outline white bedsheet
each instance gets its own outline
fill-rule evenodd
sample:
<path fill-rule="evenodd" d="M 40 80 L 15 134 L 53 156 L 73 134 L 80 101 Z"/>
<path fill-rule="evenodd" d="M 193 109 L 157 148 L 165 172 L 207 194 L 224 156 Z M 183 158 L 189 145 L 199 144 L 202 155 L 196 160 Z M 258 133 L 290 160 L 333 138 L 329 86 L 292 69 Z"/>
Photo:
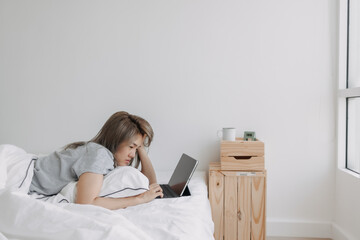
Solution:
<path fill-rule="evenodd" d="M 205 178 L 205 172 L 195 172 L 189 186 L 192 196 L 172 199 L 157 199 L 148 203 L 113 211 L 90 205 L 84 205 L 55 201 L 49 202 L 35 199 L 14 187 L 10 188 L 4 187 L 0 189 L 0 240 L 5 239 L 13 240 L 22 239 L 80 239 L 150 239 L 162 240 L 181 239 L 187 240 L 196 239 L 212 240 L 213 236 L 214 225 L 211 219 L 211 212 L 209 202 L 207 198 L 207 188 Z M 170 177 L 172 171 L 157 172 L 158 182 L 166 183 Z M 0 173 L 5 164 L 9 164 L 9 159 L 0 158 Z M 31 163 L 30 156 L 20 152 L 27 163 Z M 22 176 L 26 176 L 26 168 L 16 173 Z M 59 200 L 63 196 L 57 196 Z M 0 147 L 0 157 L 1 149 L 5 149 Z M 8 175 L 7 178 L 13 177 Z"/>
<path fill-rule="evenodd" d="M 213 239 L 213 224 L 211 216 L 211 210 L 208 198 L 207 197 L 207 189 L 205 172 L 198 172 L 200 171 L 194 173 L 189 185 L 191 196 L 177 198 L 157 199 L 149 203 L 115 211 L 120 213 L 133 223 L 140 227 L 145 232 L 149 233 L 157 239 Z M 172 172 L 157 172 L 158 182 L 163 183 L 167 183 L 171 176 Z"/>

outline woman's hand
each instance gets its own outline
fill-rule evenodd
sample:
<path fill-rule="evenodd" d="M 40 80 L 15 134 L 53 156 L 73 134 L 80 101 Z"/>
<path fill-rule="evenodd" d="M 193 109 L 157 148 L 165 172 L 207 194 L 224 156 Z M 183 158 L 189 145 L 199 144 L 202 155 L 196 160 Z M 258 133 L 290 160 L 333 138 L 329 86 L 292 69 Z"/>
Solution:
<path fill-rule="evenodd" d="M 146 203 L 151 201 L 157 197 L 160 196 L 162 199 L 163 195 L 162 188 L 156 183 L 152 183 L 154 184 L 150 184 L 149 189 L 149 190 L 139 195 L 138 196 L 142 203 Z"/>
<path fill-rule="evenodd" d="M 141 145 L 136 151 L 137 151 L 139 155 L 146 155 L 147 157 L 147 153 L 144 146 L 145 145 Z"/>
<path fill-rule="evenodd" d="M 145 148 L 144 144 L 146 137 L 146 135 L 143 135 L 142 137 L 141 144 L 137 150 L 140 155 L 140 151 L 141 153 L 142 154 L 147 154 Z"/>
<path fill-rule="evenodd" d="M 156 175 L 153 167 L 149 157 L 147 153 L 143 144 L 137 149 L 139 156 L 139 158 L 141 162 L 141 172 L 149 179 L 150 187 L 152 183 L 157 183 Z M 145 139 L 144 136 L 143 139 Z"/>
<path fill-rule="evenodd" d="M 136 150 L 139 155 L 140 161 L 141 161 L 145 158 L 147 157 L 148 159 L 148 156 L 144 145 L 145 137 L 146 139 L 145 134 L 142 138 L 141 145 L 136 149 L 138 150 Z"/>

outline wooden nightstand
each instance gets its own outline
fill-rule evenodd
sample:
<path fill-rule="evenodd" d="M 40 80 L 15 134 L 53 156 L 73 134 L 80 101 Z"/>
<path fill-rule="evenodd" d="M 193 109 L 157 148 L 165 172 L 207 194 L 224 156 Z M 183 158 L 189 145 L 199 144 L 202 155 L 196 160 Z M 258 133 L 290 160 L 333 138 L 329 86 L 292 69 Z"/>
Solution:
<path fill-rule="evenodd" d="M 236 156 L 233 151 L 223 151 L 227 149 L 228 142 L 222 142 L 222 154 L 221 158 L 226 161 L 225 168 L 228 169 L 229 167 L 233 170 L 223 170 L 224 164 L 219 162 L 212 162 L 209 166 L 209 197 L 215 229 L 214 235 L 216 240 L 266 240 L 266 171 L 264 168 L 263 153 L 258 153 L 250 158 L 246 156 L 241 156 L 235 159 L 242 159 L 238 163 L 234 160 L 231 166 L 227 165 L 229 155 Z M 238 145 L 241 149 L 244 145 Z M 241 152 L 237 149 L 237 155 Z M 254 153 L 248 153 L 245 155 L 251 155 Z M 253 165 L 251 159 L 255 160 Z M 239 170 L 235 170 L 237 165 Z"/>

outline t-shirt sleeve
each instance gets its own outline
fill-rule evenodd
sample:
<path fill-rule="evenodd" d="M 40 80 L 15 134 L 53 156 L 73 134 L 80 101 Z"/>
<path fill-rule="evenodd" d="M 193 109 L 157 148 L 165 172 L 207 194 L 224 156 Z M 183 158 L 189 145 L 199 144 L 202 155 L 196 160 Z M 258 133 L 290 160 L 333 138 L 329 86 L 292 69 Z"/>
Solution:
<path fill-rule="evenodd" d="M 103 146 L 97 144 L 93 144 L 89 143 L 86 147 L 83 155 L 78 158 L 77 164 L 73 164 L 73 170 L 78 178 L 79 178 L 82 173 L 88 172 L 106 175 L 112 170 L 114 169 L 114 165 L 113 156 L 111 152 Z"/>

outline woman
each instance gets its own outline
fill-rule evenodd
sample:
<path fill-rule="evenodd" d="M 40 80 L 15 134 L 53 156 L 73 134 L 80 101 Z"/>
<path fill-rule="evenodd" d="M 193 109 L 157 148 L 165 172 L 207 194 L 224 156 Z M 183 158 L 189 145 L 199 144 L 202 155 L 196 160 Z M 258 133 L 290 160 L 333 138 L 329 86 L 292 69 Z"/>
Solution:
<path fill-rule="evenodd" d="M 149 147 L 153 137 L 153 131 L 149 123 L 142 118 L 123 111 L 112 115 L 107 121 L 96 136 L 88 142 L 77 142 L 67 145 L 62 151 L 56 152 L 36 160 L 34 170 L 34 176 L 31 183 L 30 192 L 36 192 L 40 194 L 49 195 L 57 194 L 65 186 L 72 181 L 78 181 L 76 203 L 83 204 L 91 204 L 104 207 L 110 209 L 117 209 L 144 203 L 151 201 L 158 196 L 163 197 L 162 189 L 157 183 L 156 176 L 151 162 L 146 152 L 144 146 Z M 137 168 L 139 164 L 141 160 L 141 171 L 149 180 L 150 185 L 149 190 L 137 196 L 121 198 L 114 198 L 98 197 L 102 186 L 104 176 L 117 166 L 125 166 L 132 165 Z"/>

